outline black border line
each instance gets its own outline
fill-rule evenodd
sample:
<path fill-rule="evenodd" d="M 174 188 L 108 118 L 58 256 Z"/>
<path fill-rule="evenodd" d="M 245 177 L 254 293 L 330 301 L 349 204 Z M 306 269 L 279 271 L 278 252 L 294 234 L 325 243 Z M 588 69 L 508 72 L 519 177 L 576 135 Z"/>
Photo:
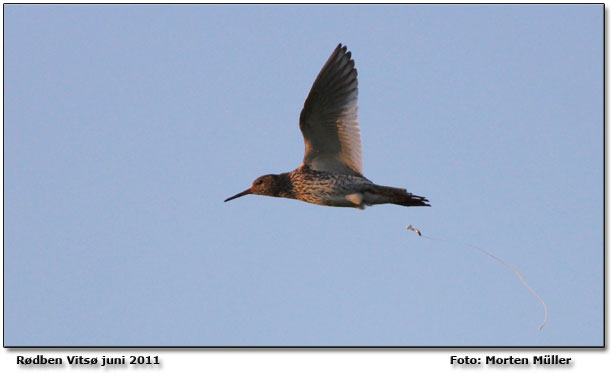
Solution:
<path fill-rule="evenodd" d="M 81 349 L 88 350 L 149 350 L 153 349 L 174 350 L 210 349 L 215 350 L 274 350 L 278 351 L 304 349 L 311 351 L 322 350 L 346 351 L 359 350 L 401 350 L 412 349 L 423 350 L 427 349 L 440 350 L 447 350 L 480 349 L 487 350 L 508 349 L 529 351 L 534 350 L 591 350 L 606 351 L 606 311 L 607 307 L 606 288 L 606 245 L 607 241 L 606 232 L 606 187 L 607 183 L 606 162 L 606 87 L 606 12 L 605 3 L 597 2 L 591 3 L 449 3 L 308 3 L 147 3 L 46 3 L 3 3 L 3 39 L 2 43 L 3 55 L 3 92 L 2 113 L 3 151 L 2 170 L 4 178 L 5 157 L 4 142 L 5 104 L 4 100 L 5 88 L 4 82 L 5 70 L 5 17 L 4 19 L 6 5 L 140 5 L 144 6 L 149 5 L 167 6 L 182 5 L 275 5 L 283 6 L 300 5 L 333 5 L 344 6 L 367 5 L 465 5 L 565 5 L 602 5 L 603 56 L 603 161 L 603 230 L 604 234 L 603 261 L 603 340 L 601 346 L 481 346 L 477 345 L 467 346 L 368 346 L 364 345 L 346 346 L 323 345 L 319 346 L 279 346 L 275 345 L 263 346 L 161 346 L 154 345 L 128 346 L 84 346 L 78 345 L 56 346 L 18 346 L 6 345 L 4 329 L 5 317 L 4 309 L 5 305 L 4 291 L 5 277 L 4 232 L 4 219 L 2 228 L 3 266 L 3 285 L 2 289 L 3 305 L 3 348 L 11 350 L 43 349 L 56 351 Z M 3 178 L 2 192 L 4 203 L 5 197 L 4 180 Z M 4 204 L 3 202 L 3 218 L 6 218 Z"/>

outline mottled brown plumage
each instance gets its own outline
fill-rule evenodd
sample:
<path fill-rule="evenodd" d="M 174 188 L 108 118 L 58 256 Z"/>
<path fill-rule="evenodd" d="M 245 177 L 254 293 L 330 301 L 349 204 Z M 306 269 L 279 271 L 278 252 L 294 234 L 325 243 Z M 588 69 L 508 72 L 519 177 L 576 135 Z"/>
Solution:
<path fill-rule="evenodd" d="M 362 166 L 360 133 L 357 117 L 357 98 L 358 94 L 357 71 L 346 46 L 339 44 L 323 67 L 316 79 L 307 98 L 300 116 L 300 127 L 305 141 L 305 152 L 303 164 L 294 171 L 277 175 L 265 175 L 256 179 L 250 188 L 225 200 L 225 202 L 249 194 L 255 194 L 296 199 L 315 204 L 330 206 L 363 208 L 367 205 L 390 203 L 405 206 L 430 206 L 426 198 L 407 193 L 405 189 L 376 185 L 362 175 Z"/>

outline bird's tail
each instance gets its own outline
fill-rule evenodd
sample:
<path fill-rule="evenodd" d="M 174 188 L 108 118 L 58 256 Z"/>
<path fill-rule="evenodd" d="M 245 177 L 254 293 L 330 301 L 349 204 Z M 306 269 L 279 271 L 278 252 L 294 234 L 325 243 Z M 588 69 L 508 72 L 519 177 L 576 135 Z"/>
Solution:
<path fill-rule="evenodd" d="M 398 205 L 407 206 L 430 206 L 429 202 L 427 198 L 408 193 L 405 189 L 376 185 L 372 192 L 378 196 L 386 199 L 385 203 L 390 203 Z"/>

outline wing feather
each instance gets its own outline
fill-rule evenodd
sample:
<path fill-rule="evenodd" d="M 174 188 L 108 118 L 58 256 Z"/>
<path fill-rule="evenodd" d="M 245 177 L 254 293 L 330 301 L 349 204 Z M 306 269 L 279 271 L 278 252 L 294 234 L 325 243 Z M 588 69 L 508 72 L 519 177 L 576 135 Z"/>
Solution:
<path fill-rule="evenodd" d="M 304 137 L 305 147 L 304 164 L 316 170 L 348 174 L 362 174 L 362 164 L 360 131 L 357 118 L 358 112 L 357 100 L 358 96 L 358 83 L 354 60 L 351 59 L 351 52 L 347 52 L 347 47 L 339 44 L 329 58 L 318 75 L 306 100 L 300 116 L 300 128 Z"/>

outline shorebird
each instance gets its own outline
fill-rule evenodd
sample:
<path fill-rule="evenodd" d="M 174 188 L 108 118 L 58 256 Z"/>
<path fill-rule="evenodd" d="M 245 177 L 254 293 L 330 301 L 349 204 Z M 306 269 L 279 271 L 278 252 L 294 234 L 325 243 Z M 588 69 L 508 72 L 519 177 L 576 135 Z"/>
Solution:
<path fill-rule="evenodd" d="M 354 61 L 346 46 L 339 44 L 332 53 L 315 80 L 301 112 L 299 126 L 304 138 L 305 152 L 303 163 L 296 170 L 286 173 L 265 175 L 256 179 L 250 188 L 227 199 L 224 202 L 250 194 L 289 198 L 325 206 L 348 207 L 363 209 L 367 205 L 384 204 L 388 203 L 405 206 L 429 206 L 427 198 L 408 193 L 405 189 L 378 185 L 365 178 L 362 173 L 362 164 L 360 130 L 357 118 L 357 105 L 358 89 L 357 72 Z"/>

